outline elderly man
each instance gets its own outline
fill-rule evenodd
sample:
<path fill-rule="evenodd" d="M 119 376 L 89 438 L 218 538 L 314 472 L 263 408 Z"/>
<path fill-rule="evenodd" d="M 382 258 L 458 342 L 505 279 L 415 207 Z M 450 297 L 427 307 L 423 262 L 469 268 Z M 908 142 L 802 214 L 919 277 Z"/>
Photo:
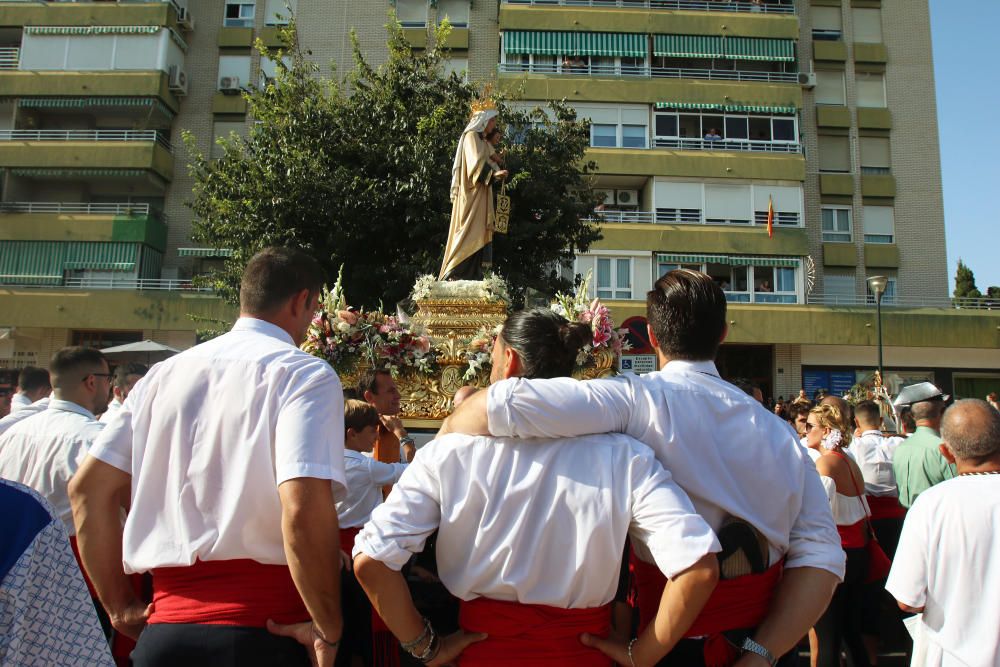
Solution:
<path fill-rule="evenodd" d="M 897 551 L 907 556 L 894 562 L 886 587 L 904 611 L 922 614 L 918 622 L 913 665 L 948 665 L 991 666 L 1000 665 L 1000 585 L 1000 458 L 1000 414 L 979 398 L 957 401 L 944 415 L 940 453 L 957 467 L 957 477 L 923 492 L 908 512 Z M 921 645 L 924 654 L 921 662 L 917 657 Z"/>
<path fill-rule="evenodd" d="M 954 477 L 954 467 L 940 454 L 941 437 L 939 432 L 946 401 L 951 398 L 930 382 L 924 382 L 904 388 L 893 403 L 897 408 L 909 406 L 915 421 L 916 431 L 895 449 L 893 456 L 893 469 L 898 489 L 899 503 L 908 509 L 920 494 L 932 486 Z"/>
<path fill-rule="evenodd" d="M 624 432 L 649 445 L 690 498 L 696 511 L 717 531 L 735 517 L 749 523 L 761 537 L 763 567 L 785 569 L 777 588 L 742 586 L 747 580 L 736 576 L 724 587 L 734 599 L 757 607 L 759 612 L 742 617 L 728 599 L 722 605 L 731 611 L 714 619 L 713 629 L 699 634 L 714 636 L 729 630 L 745 631 L 739 667 L 770 663 L 792 650 L 829 605 L 835 586 L 843 578 L 845 558 L 821 481 L 804 448 L 796 445 L 796 434 L 789 426 L 737 387 L 721 379 L 713 361 L 727 332 L 726 297 L 720 287 L 706 274 L 680 268 L 663 275 L 647 295 L 648 334 L 661 368 L 657 373 L 580 382 L 568 378 L 504 380 L 466 400 L 445 423 L 444 431 L 520 437 L 567 437 L 608 432 Z M 636 568 L 639 590 L 640 616 L 648 620 L 649 601 L 658 601 L 664 582 L 650 567 L 651 557 L 637 548 Z M 691 645 L 676 648 L 687 652 Z"/>
<path fill-rule="evenodd" d="M 341 634 L 339 536 L 334 496 L 344 490 L 343 403 L 340 381 L 330 365 L 298 349 L 314 314 L 324 277 L 320 265 L 306 253 L 285 248 L 268 248 L 254 255 L 246 266 L 240 288 L 240 315 L 231 332 L 183 352 L 156 366 L 135 388 L 94 445 L 70 487 L 82 559 L 117 630 L 139 639 L 131 658 L 136 666 L 332 665 Z M 154 604 L 148 608 L 136 598 L 126 573 L 153 571 Z M 131 495 L 131 508 L 122 533 L 119 498 Z"/>

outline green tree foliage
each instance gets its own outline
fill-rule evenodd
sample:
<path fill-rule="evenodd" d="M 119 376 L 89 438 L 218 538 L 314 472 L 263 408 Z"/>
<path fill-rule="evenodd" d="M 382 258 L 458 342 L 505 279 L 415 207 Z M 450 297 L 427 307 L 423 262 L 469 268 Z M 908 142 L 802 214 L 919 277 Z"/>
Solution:
<path fill-rule="evenodd" d="M 247 94 L 250 115 L 256 121 L 247 138 L 220 139 L 224 157 L 212 162 L 196 151 L 192 137 L 187 137 L 195 180 L 193 240 L 212 247 L 232 248 L 233 254 L 221 269 L 207 278 L 227 300 L 236 303 L 241 271 L 252 254 L 267 245 L 282 244 L 305 248 L 323 262 L 331 276 L 341 264 L 351 304 L 370 307 L 404 299 L 419 274 L 438 273 L 449 226 L 451 169 L 455 149 L 478 88 L 442 70 L 445 52 L 434 46 L 414 54 L 394 19 L 388 27 L 388 62 L 375 68 L 367 63 L 354 44 L 354 66 L 341 84 L 324 75 L 295 44 L 294 23 L 283 35 L 288 48 L 271 56 L 278 60 L 276 79 Z M 557 104 L 551 121 L 540 111 L 519 113 L 500 102 L 501 123 L 511 131 L 504 146 L 511 179 L 512 211 L 509 236 L 495 236 L 494 268 L 508 280 L 516 303 L 528 288 L 551 294 L 570 286 L 558 273 L 559 265 L 570 266 L 574 251 L 585 251 L 600 235 L 596 227 L 580 220 L 598 203 L 588 183 L 595 166 L 582 160 L 589 141 L 589 124 L 576 121 L 573 112 Z M 442 44 L 450 28 L 446 24 L 437 31 L 435 43 Z M 290 55 L 290 65 L 284 67 L 277 56 Z"/>
<path fill-rule="evenodd" d="M 982 293 L 976 287 L 973 271 L 959 258 L 957 271 L 955 277 L 955 287 L 953 293 L 954 298 L 982 298 Z"/>

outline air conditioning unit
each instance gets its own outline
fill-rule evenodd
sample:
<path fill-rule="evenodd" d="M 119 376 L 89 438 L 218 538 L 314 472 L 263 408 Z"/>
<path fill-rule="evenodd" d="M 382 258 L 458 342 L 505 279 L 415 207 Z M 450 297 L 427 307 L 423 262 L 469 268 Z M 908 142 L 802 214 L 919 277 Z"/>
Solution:
<path fill-rule="evenodd" d="M 195 28 L 195 22 L 188 9 L 184 7 L 178 7 L 178 25 L 182 28 L 188 31 L 193 31 Z"/>
<path fill-rule="evenodd" d="M 226 94 L 238 94 L 240 91 L 240 82 L 239 77 L 231 76 L 220 77 L 219 86 L 219 90 Z"/>
<path fill-rule="evenodd" d="M 638 190 L 616 190 L 616 204 L 620 206 L 638 206 Z"/>
<path fill-rule="evenodd" d="M 178 66 L 174 65 L 169 68 L 168 82 L 170 90 L 176 94 L 181 95 L 186 95 L 188 91 L 188 79 L 186 73 Z"/>
<path fill-rule="evenodd" d="M 815 88 L 817 81 L 816 72 L 800 72 L 798 75 L 798 82 L 803 88 L 810 89 Z"/>
<path fill-rule="evenodd" d="M 604 205 L 615 205 L 615 193 L 612 189 L 612 191 L 596 191 L 595 193 Z"/>

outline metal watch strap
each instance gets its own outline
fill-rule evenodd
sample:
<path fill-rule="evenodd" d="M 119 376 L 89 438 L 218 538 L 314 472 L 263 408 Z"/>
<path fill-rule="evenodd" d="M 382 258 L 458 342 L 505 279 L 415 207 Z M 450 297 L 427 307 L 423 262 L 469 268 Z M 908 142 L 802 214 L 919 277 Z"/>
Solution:
<path fill-rule="evenodd" d="M 746 637 L 741 647 L 742 651 L 756 654 L 765 659 L 770 666 L 771 667 L 775 667 L 777 661 L 767 648 L 755 641 L 750 637 Z"/>
<path fill-rule="evenodd" d="M 399 439 L 399 442 L 403 445 L 413 445 L 415 442 L 413 438 L 408 435 L 406 435 Z"/>

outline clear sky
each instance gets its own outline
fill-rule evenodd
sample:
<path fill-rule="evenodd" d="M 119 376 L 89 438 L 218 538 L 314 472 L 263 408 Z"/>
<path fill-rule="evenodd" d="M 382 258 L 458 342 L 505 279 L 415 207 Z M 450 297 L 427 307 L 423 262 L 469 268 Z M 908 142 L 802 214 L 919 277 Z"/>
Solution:
<path fill-rule="evenodd" d="M 974 271 L 977 286 L 984 293 L 989 285 L 1000 285 L 1000 211 L 997 204 L 1000 188 L 1000 132 L 993 131 L 994 120 L 1000 113 L 1000 80 L 996 68 L 1000 55 L 1000 36 L 995 29 L 1000 23 L 1000 0 L 929 0 L 930 5 L 942 166 L 949 274 L 949 291 L 954 288 L 954 276 L 959 256 Z"/>

